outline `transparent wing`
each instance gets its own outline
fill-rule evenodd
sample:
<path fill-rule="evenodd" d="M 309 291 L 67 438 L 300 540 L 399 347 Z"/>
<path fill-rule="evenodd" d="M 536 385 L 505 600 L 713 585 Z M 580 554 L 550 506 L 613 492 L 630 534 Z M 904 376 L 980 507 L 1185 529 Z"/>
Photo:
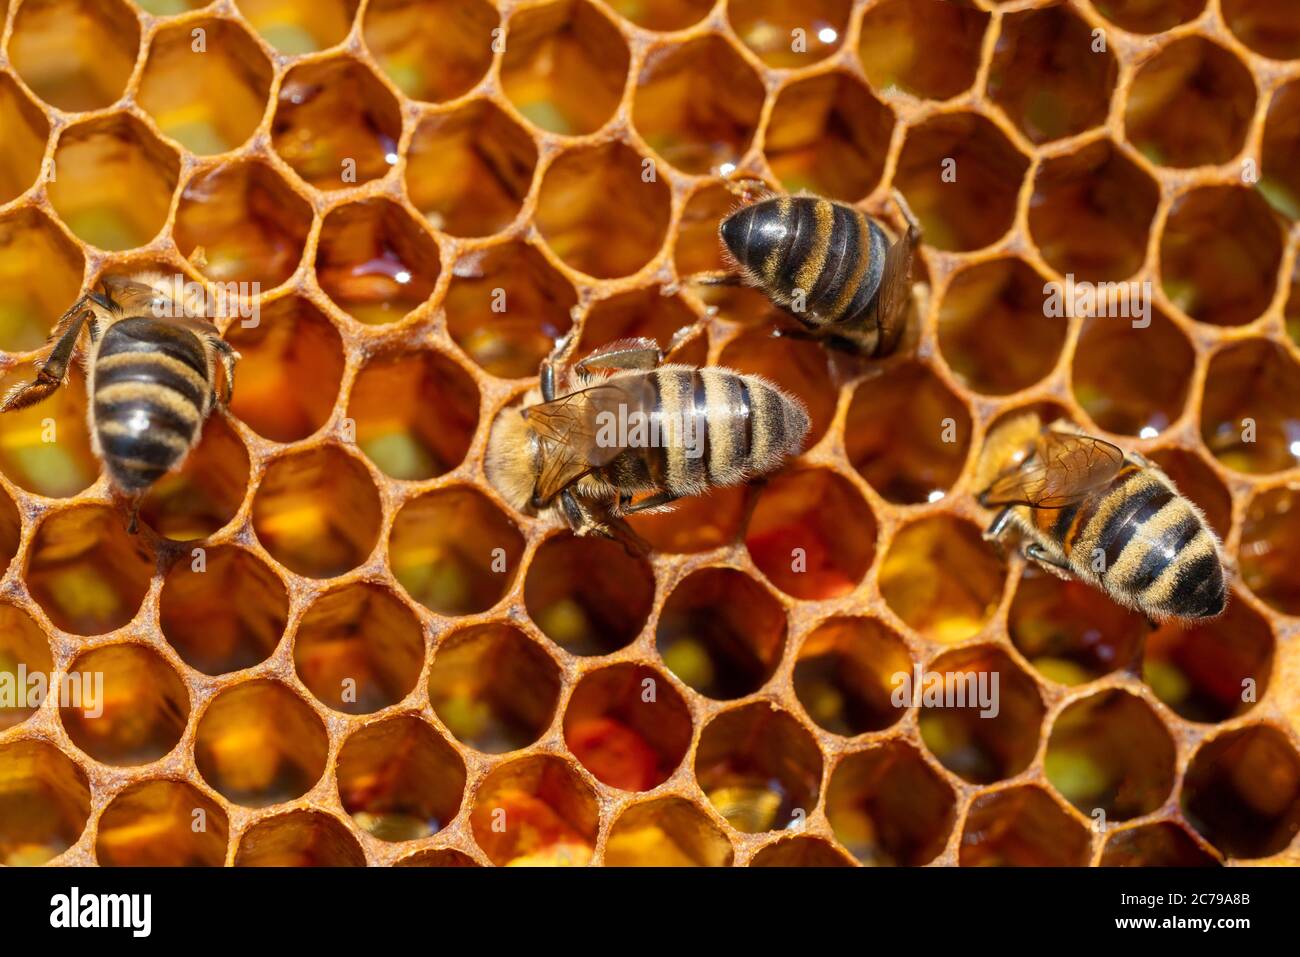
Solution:
<path fill-rule="evenodd" d="M 1116 446 L 1098 438 L 1070 433 L 1047 431 L 1039 438 L 1035 453 L 1025 464 L 995 480 L 981 498 L 988 505 L 1024 505 L 1042 509 L 1061 508 L 1078 502 L 1091 492 L 1107 484 L 1118 474 L 1124 463 L 1124 452 Z"/>
<path fill-rule="evenodd" d="M 886 253 L 880 287 L 875 305 L 880 333 L 879 351 L 888 351 L 901 335 L 903 325 L 906 321 L 912 295 L 911 268 L 919 236 L 914 228 L 908 228 L 899 241 L 890 246 Z"/>
<path fill-rule="evenodd" d="M 117 305 L 124 316 L 159 316 L 167 314 L 171 307 L 170 300 L 151 286 L 121 276 L 109 276 L 102 279 L 102 284 L 112 301 Z"/>

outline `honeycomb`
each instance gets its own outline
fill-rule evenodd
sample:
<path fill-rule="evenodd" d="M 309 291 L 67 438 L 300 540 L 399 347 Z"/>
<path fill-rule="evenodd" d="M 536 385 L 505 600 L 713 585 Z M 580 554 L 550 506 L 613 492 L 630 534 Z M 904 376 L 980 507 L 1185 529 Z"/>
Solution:
<path fill-rule="evenodd" d="M 45 404 L 0 418 L 0 679 L 54 675 L 43 699 L 8 697 L 0 714 L 0 860 L 12 864 L 522 864 L 880 865 L 1296 863 L 1300 850 L 1300 279 L 1300 15 L 1294 0 L 952 0 L 0 0 L 0 387 L 22 376 L 59 315 L 99 276 L 155 267 L 204 285 L 248 283 L 257 323 L 229 314 L 218 325 L 243 356 L 230 412 L 214 415 L 186 466 L 150 492 L 132 537 L 90 447 L 81 373 Z M 483 476 L 487 428 L 533 384 L 538 361 L 574 326 L 583 351 L 628 334 L 669 338 L 699 320 L 674 358 L 766 374 L 807 402 L 813 424 L 809 451 L 765 485 L 726 490 L 634 524 L 655 549 L 644 558 L 513 513 Z M 985 542 L 972 487 L 975 453 L 997 419 L 1027 407 L 1064 417 L 1154 458 L 1206 512 L 1234 563 L 1231 605 L 1220 620 L 1157 629 L 1083 587 L 1040 574 Z M 703 289 L 682 278 L 720 265 L 716 225 L 734 202 L 717 174 L 734 171 L 856 203 L 897 228 L 889 191 L 901 189 L 925 230 L 916 276 L 931 287 L 898 355 L 870 364 L 769 335 L 773 314 L 755 291 Z M 1043 313 L 1046 282 L 1151 282 L 1151 322 Z M 891 676 L 915 669 L 999 682 L 999 713 L 891 704 Z"/>

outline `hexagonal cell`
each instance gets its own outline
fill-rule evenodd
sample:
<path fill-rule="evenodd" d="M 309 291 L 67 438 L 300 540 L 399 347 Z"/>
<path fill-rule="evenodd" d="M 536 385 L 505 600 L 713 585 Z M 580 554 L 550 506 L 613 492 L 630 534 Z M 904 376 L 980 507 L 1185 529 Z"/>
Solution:
<path fill-rule="evenodd" d="M 382 325 L 400 321 L 430 299 L 442 267 L 437 243 L 403 208 L 387 198 L 376 198 L 336 208 L 324 218 L 315 262 L 317 279 L 322 289 L 338 307 L 363 324 Z"/>
<path fill-rule="evenodd" d="M 16 690 L 16 694 L 6 694 L 0 707 L 0 733 L 21 723 L 34 714 L 43 701 L 47 688 L 32 687 L 28 678 L 37 674 L 48 676 L 53 673 L 53 659 L 49 640 L 27 613 L 15 605 L 0 602 L 0 682 Z"/>
<path fill-rule="evenodd" d="M 1190 624 L 1169 621 L 1148 637 L 1143 664 L 1143 678 L 1162 701 L 1187 720 L 1216 723 L 1247 712 L 1264 696 L 1272 673 L 1275 640 L 1268 621 L 1239 599 L 1230 596 L 1226 612 L 1218 618 Z"/>
<path fill-rule="evenodd" d="M 941 300 L 938 321 L 938 342 L 946 363 L 964 385 L 980 393 L 1001 395 L 1027 388 L 1048 375 L 1054 369 L 1068 332 L 1067 318 L 1046 315 L 1044 289 L 1047 282 L 1036 270 L 1017 257 L 981 261 L 956 273 Z"/>
<path fill-rule="evenodd" d="M 382 841 L 416 840 L 437 833 L 458 815 L 466 780 L 465 763 L 454 749 L 423 720 L 414 715 L 403 715 L 368 725 L 351 735 L 343 745 L 336 764 L 340 802 L 357 825 Z"/>
<path fill-rule="evenodd" d="M 252 509 L 253 529 L 271 556 L 295 573 L 312 578 L 330 578 L 358 566 L 369 556 L 378 539 L 382 517 L 380 499 L 370 474 L 356 459 L 334 446 L 322 446 L 276 458 L 268 467 L 256 491 Z"/>
<path fill-rule="evenodd" d="M 624 662 L 583 675 L 572 692 L 564 716 L 564 735 L 566 747 L 593 776 L 611 787 L 631 791 L 645 791 L 656 787 L 673 775 L 686 753 L 692 738 L 692 719 L 688 708 L 670 682 L 652 668 Z"/>
<path fill-rule="evenodd" d="M 407 151 L 405 179 L 410 200 L 434 228 L 455 236 L 478 237 L 499 232 L 515 220 L 530 189 L 538 153 L 531 136 L 490 100 L 477 100 L 451 112 L 426 115 L 417 126 Z"/>
<path fill-rule="evenodd" d="M 278 173 L 261 161 L 251 160 L 215 166 L 191 179 L 183 189 L 173 231 L 175 242 L 183 255 L 193 258 L 195 267 L 209 279 L 219 282 L 259 284 L 264 292 L 284 282 L 298 269 L 305 241 L 312 224 L 312 207 L 289 188 Z"/>
<path fill-rule="evenodd" d="M 1222 349 L 1212 357 L 1202 399 L 1200 432 L 1207 448 L 1224 465 L 1241 472 L 1260 474 L 1291 469 L 1300 461 L 1300 370 L 1282 345 L 1263 339 L 1246 339 Z"/>
<path fill-rule="evenodd" d="M 850 482 L 831 470 L 817 469 L 783 473 L 763 485 L 750 519 L 745 540 L 751 558 L 767 578 L 792 597 L 808 600 L 820 600 L 840 596 L 854 590 L 874 561 L 877 524 L 871 509 Z"/>
<path fill-rule="evenodd" d="M 710 698 L 729 699 L 751 694 L 767 682 L 782 655 L 788 626 L 784 610 L 772 594 L 743 572 L 728 568 L 706 568 L 695 572 L 678 584 L 666 600 L 656 628 L 656 647 L 666 666 L 685 684 Z"/>
<path fill-rule="evenodd" d="M 245 497 L 249 475 L 249 455 L 242 441 L 223 415 L 217 414 L 209 418 L 202 431 L 199 441 L 186 457 L 180 469 L 165 475 L 152 486 L 141 502 L 139 519 L 163 536 L 178 541 L 206 538 L 224 527 L 235 517 Z"/>
<path fill-rule="evenodd" d="M 125 518 L 118 509 L 100 505 L 85 505 L 47 515 L 36 530 L 23 576 L 30 593 L 56 627 L 76 635 L 95 635 L 112 631 L 133 620 L 149 587 L 155 562 L 138 538 L 127 533 Z"/>
<path fill-rule="evenodd" d="M 1097 51 L 1091 27 L 1067 6 L 1054 6 L 1043 9 L 1016 11 L 1003 16 L 988 79 L 988 93 L 1029 140 L 1037 144 L 1080 133 L 1105 123 L 1118 72 L 1116 57 L 1107 47 Z"/>
<path fill-rule="evenodd" d="M 523 538 L 515 523 L 473 487 L 461 486 L 437 490 L 407 502 L 396 516 L 389 541 L 390 567 L 397 580 L 415 600 L 441 615 L 463 615 L 479 613 L 495 605 L 511 587 L 523 550 Z"/>
<path fill-rule="evenodd" d="M 294 662 L 299 678 L 318 700 L 335 710 L 351 714 L 369 714 L 398 703 L 415 688 L 423 666 L 425 645 L 420 623 L 413 612 L 387 589 L 373 583 L 357 582 L 321 596 L 312 605 L 299 624 L 294 643 Z"/>
<path fill-rule="evenodd" d="M 684 499 L 675 504 L 672 510 L 666 513 L 634 515 L 628 520 L 633 529 L 657 551 L 673 554 L 684 554 L 708 551 L 739 540 L 745 522 L 748 493 L 744 485 L 712 489 L 704 495 Z"/>
<path fill-rule="evenodd" d="M 758 851 L 749 862 L 749 867 L 852 867 L 852 861 L 833 845 L 821 838 L 809 836 L 798 836 L 775 841 Z"/>
<path fill-rule="evenodd" d="M 225 337 L 241 355 L 238 371 L 238 384 L 228 410 L 261 436 L 283 443 L 303 439 L 317 431 L 329 420 L 334 408 L 346 363 L 341 337 L 333 325 L 309 300 L 292 294 L 261 305 L 257 323 L 232 322 Z"/>
<path fill-rule="evenodd" d="M 5 137 L 6 148 L 0 159 L 0 204 L 9 202 L 31 187 L 40 173 L 50 126 L 42 110 L 29 100 L 27 96 L 9 74 L 0 75 L 0 132 Z"/>
<path fill-rule="evenodd" d="M 697 316 L 678 295 L 664 295 L 661 288 L 649 287 L 623 292 L 592 303 L 581 325 L 581 335 L 574 355 L 583 356 L 608 343 L 627 338 L 652 338 L 666 354 L 676 333 L 695 324 Z M 706 360 L 707 336 L 691 334 L 673 355 L 671 360 L 693 365 L 704 365 Z"/>
<path fill-rule="evenodd" d="M 393 866 L 400 867 L 476 867 L 481 866 L 478 861 L 461 851 L 449 848 L 439 848 L 416 852 L 396 862 Z"/>
<path fill-rule="evenodd" d="M 809 717 L 821 727 L 836 734 L 848 736 L 883 730 L 897 722 L 907 710 L 894 705 L 893 698 L 897 675 L 911 675 L 913 662 L 905 642 L 887 626 L 871 618 L 837 617 L 825 620 L 803 639 L 793 673 L 793 684 L 796 695 Z"/>
<path fill-rule="evenodd" d="M 7 866 L 36 866 L 54 859 L 78 841 L 88 821 L 90 810 L 90 787 L 85 773 L 66 755 L 45 741 L 28 739 L 0 744 L 0 779 L 6 783 L 0 791 L 0 862 Z"/>
<path fill-rule="evenodd" d="M 122 250 L 144 245 L 152 240 L 166 224 L 181 165 L 174 151 L 160 143 L 144 124 L 128 114 L 118 113 L 66 128 L 59 137 L 53 159 L 56 174 L 46 185 L 51 205 L 72 232 L 86 243 L 108 250 Z"/>
<path fill-rule="evenodd" d="M 1232 497 L 1218 476 L 1199 454 L 1178 448 L 1153 451 L 1148 457 L 1171 479 L 1182 494 L 1188 498 L 1202 510 L 1211 528 L 1222 538 L 1226 538 L 1232 523 Z"/>
<path fill-rule="evenodd" d="M 224 688 L 210 701 L 199 720 L 193 746 L 196 765 L 205 782 L 233 803 L 246 807 L 263 807 L 297 798 L 311 790 L 325 770 L 329 744 L 325 726 L 307 704 L 285 685 L 267 679 L 257 679 Z"/>
<path fill-rule="evenodd" d="M 1181 826 L 1168 822 L 1156 822 L 1123 829 L 1112 834 L 1107 840 L 1099 864 L 1105 867 L 1210 867 L 1219 866 L 1220 862 L 1200 847 Z"/>
<path fill-rule="evenodd" d="M 326 49 L 342 42 L 350 32 L 360 0 L 235 0 L 236 8 L 261 36 L 282 54 L 293 56 Z"/>
<path fill-rule="evenodd" d="M 262 819 L 247 829 L 241 837 L 234 861 L 234 866 L 299 867 L 362 867 L 366 865 L 364 853 L 354 836 L 333 815 L 311 810 L 295 810 L 284 814 Z"/>
<path fill-rule="evenodd" d="M 902 91 L 922 98 L 947 99 L 967 90 L 974 84 L 979 64 L 984 33 L 990 16 L 969 3 L 946 0 L 886 0 L 869 9 L 863 19 L 858 54 L 872 87 L 886 94 Z"/>
<path fill-rule="evenodd" d="M 628 645 L 642 631 L 653 605 L 655 590 L 654 572 L 645 557 L 630 554 L 621 544 L 607 538 L 581 537 L 565 532 L 550 538 L 539 547 L 529 564 L 524 587 L 525 604 L 529 615 L 547 637 L 570 653 L 583 656 L 606 654 Z"/>
<path fill-rule="evenodd" d="M 80 293 L 84 264 L 83 254 L 44 214 L 33 208 L 28 207 L 14 210 L 0 218 L 0 350 L 19 352 L 39 349 L 45 342 L 54 324 Z M 40 274 L 41 282 L 30 282 L 30 276 Z M 71 378 L 78 378 L 74 369 Z"/>
<path fill-rule="evenodd" d="M 800 827 L 819 801 L 824 761 L 815 741 L 793 716 L 767 702 L 757 702 L 719 714 L 702 731 L 695 755 L 695 774 L 697 783 L 717 812 L 739 831 L 752 833 Z"/>
<path fill-rule="evenodd" d="M 578 300 L 572 285 L 548 263 L 544 256 L 530 244 L 516 241 L 469 253 L 458 260 L 443 303 L 449 336 L 484 370 L 503 379 L 536 376 L 540 362 L 552 351 L 556 340 L 572 326 L 570 311 Z"/>
<path fill-rule="evenodd" d="M 1013 866 L 1034 867 L 1087 865 L 1090 853 L 1090 837 L 1087 829 L 1063 810 L 1045 791 L 1035 786 L 1019 786 L 980 795 L 972 802 L 962 834 L 959 855 L 959 866 Z"/>
<path fill-rule="evenodd" d="M 433 711 L 457 739 L 482 752 L 496 754 L 524 747 L 538 739 L 551 723 L 560 688 L 560 674 L 556 663 L 532 640 L 510 624 L 491 624 L 468 627 L 445 638 L 437 649 L 429 675 L 428 692 Z"/>
<path fill-rule="evenodd" d="M 959 476 L 969 448 L 971 431 L 970 416 L 965 406 L 924 364 L 907 362 L 866 380 L 854 392 L 844 427 L 846 456 L 859 473 L 878 493 L 891 502 L 906 504 L 940 500 Z"/>
<path fill-rule="evenodd" d="M 1147 34 L 1160 33 L 1197 18 L 1205 7 L 1205 0 L 1093 0 L 1093 4 L 1102 15 L 1120 27 L 1131 32 Z"/>
<path fill-rule="evenodd" d="M 562 759 L 549 755 L 532 755 L 495 768 L 481 783 L 474 796 L 470 822 L 476 843 L 497 866 L 561 865 L 585 866 L 592 857 L 598 830 L 598 806 L 593 792 Z"/>
<path fill-rule="evenodd" d="M 1139 68 L 1126 99 L 1125 130 L 1128 140 L 1154 164 L 1182 168 L 1227 162 L 1241 151 L 1254 111 L 1256 92 L 1251 73 L 1232 52 L 1200 36 L 1190 36 L 1169 43 Z"/>
<path fill-rule="evenodd" d="M 417 100 L 436 102 L 457 98 L 472 89 L 486 74 L 493 57 L 493 31 L 499 23 L 499 16 L 492 4 L 481 0 L 376 0 L 367 6 L 363 24 L 363 35 L 366 45 L 388 77 L 408 96 Z"/>
<path fill-rule="evenodd" d="M 1254 52 L 1278 60 L 1300 59 L 1300 25 L 1294 11 L 1285 3 L 1277 3 L 1272 0 L 1222 0 L 1221 11 L 1224 19 L 1232 33 Z"/>
<path fill-rule="evenodd" d="M 660 251 L 667 233 L 672 198 L 668 185 L 655 175 L 648 182 L 641 177 L 649 162 L 620 141 L 602 145 L 580 147 L 563 152 L 545 171 L 533 220 L 549 247 L 568 265 L 597 279 L 606 279 L 630 275 L 643 267 Z M 608 214 L 613 208 L 621 211 L 617 221 Z"/>
<path fill-rule="evenodd" d="M 628 806 L 614 822 L 607 840 L 604 860 L 605 866 L 622 867 L 646 866 L 653 867 L 699 866 L 723 867 L 732 865 L 734 851 L 725 834 L 699 809 L 689 801 L 678 797 L 667 797 Z"/>
<path fill-rule="evenodd" d="M 1242 579 L 1252 592 L 1272 608 L 1286 615 L 1300 615 L 1300 486 L 1283 486 L 1257 494 L 1250 502 L 1243 525 L 1238 554 Z"/>
<path fill-rule="evenodd" d="M 826 794 L 826 813 L 837 840 L 860 862 L 874 866 L 919 866 L 928 863 L 942 850 L 955 821 L 955 796 L 951 787 L 925 761 L 912 745 L 896 740 L 843 756 L 833 771 Z"/>
<path fill-rule="evenodd" d="M 896 533 L 879 573 L 879 588 L 887 604 L 905 623 L 929 639 L 945 643 L 959 642 L 978 633 L 993 615 L 1002 594 L 1005 568 L 990 544 L 982 538 L 981 530 L 971 523 L 952 515 L 938 515 L 914 521 Z"/>
<path fill-rule="evenodd" d="M 181 557 L 164 578 L 160 599 L 160 623 L 163 635 L 186 663 L 204 674 L 219 675 L 251 667 L 267 659 L 276 648 L 287 624 L 289 599 L 283 582 L 254 554 L 232 544 L 194 549 Z M 237 593 L 240 600 L 232 603 L 230 596 Z"/>
<path fill-rule="evenodd" d="M 1081 407 L 1098 426 L 1107 431 L 1153 439 L 1182 416 L 1195 363 L 1195 351 L 1185 335 L 1159 310 L 1152 305 L 1147 319 L 1126 320 L 1116 317 L 1098 317 L 1085 320 L 1074 356 L 1072 375 L 1073 392 Z"/>
<path fill-rule="evenodd" d="M 580 135 L 595 132 L 614 114 L 622 97 L 629 66 L 629 51 L 621 33 L 599 8 L 582 0 L 562 0 L 556 3 L 515 10 L 508 21 L 504 53 L 500 68 L 502 90 L 517 109 L 532 123 L 545 131 L 567 135 Z"/>
<path fill-rule="evenodd" d="M 638 76 L 633 102 L 633 123 L 645 141 L 661 158 L 685 173 L 704 174 L 738 162 L 747 151 L 758 126 L 765 97 L 763 83 L 737 51 L 719 35 L 710 35 L 656 50 Z"/>
<path fill-rule="evenodd" d="M 776 0 L 732 0 L 727 5 L 727 15 L 736 33 L 743 43 L 769 66 L 779 68 L 796 68 L 809 65 L 825 58 L 837 50 L 846 31 L 852 6 L 851 0 L 820 0 L 795 6 Z"/>
<path fill-rule="evenodd" d="M 1202 744 L 1192 757 L 1185 774 L 1182 792 L 1182 806 L 1190 824 L 1217 849 L 1230 857 L 1248 859 L 1268 856 L 1282 851 L 1300 830 L 1300 759 L 1282 731 L 1268 725 L 1255 725 L 1224 733 Z"/>
<path fill-rule="evenodd" d="M 1300 152 L 1300 81 L 1294 81 L 1279 88 L 1274 94 L 1267 111 L 1262 142 L 1259 190 L 1274 207 L 1293 220 L 1300 217 L 1300 171 L 1294 159 Z"/>
<path fill-rule="evenodd" d="M 1111 601 L 1099 601 L 1096 589 L 1076 580 L 1066 581 L 1026 564 L 1008 614 L 1008 633 L 1012 642 L 1042 677 L 1069 686 L 1087 683 L 1134 662 L 1148 627 L 1143 616 Z"/>
<path fill-rule="evenodd" d="M 1019 190 L 1029 162 L 991 121 L 977 114 L 961 112 L 937 115 L 909 129 L 894 180 L 921 223 L 925 243 L 941 250 L 968 251 L 991 245 L 1012 227 Z"/>
<path fill-rule="evenodd" d="M 162 131 L 192 152 L 203 155 L 223 153 L 242 145 L 258 126 L 264 114 L 274 70 L 256 42 L 235 22 L 213 19 L 162 28 L 151 41 L 137 96 L 140 106 L 153 117 Z M 202 31 L 202 49 L 196 49 L 200 42 L 194 31 Z M 221 96 L 211 96 L 213 90 L 221 90 Z"/>
<path fill-rule="evenodd" d="M 8 44 L 8 55 L 15 71 L 42 100 L 60 110 L 75 112 L 108 107 L 122 96 L 135 64 L 140 41 L 140 27 L 137 15 L 124 0 L 27 0 L 17 10 Z"/>
<path fill-rule="evenodd" d="M 220 867 L 225 863 L 229 833 L 227 816 L 219 805 L 186 781 L 165 779 L 133 783 L 116 795 L 99 817 L 96 830 L 95 859 L 102 866 L 173 867 L 203 866 Z"/>

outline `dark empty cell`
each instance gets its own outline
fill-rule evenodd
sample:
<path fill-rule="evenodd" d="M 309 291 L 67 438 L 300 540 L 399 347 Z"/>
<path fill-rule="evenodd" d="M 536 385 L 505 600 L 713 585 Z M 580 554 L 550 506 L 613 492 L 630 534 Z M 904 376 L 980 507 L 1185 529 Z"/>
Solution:
<path fill-rule="evenodd" d="M 871 618 L 836 617 L 820 623 L 801 643 L 793 675 L 795 693 L 808 716 L 822 728 L 846 736 L 882 730 L 898 721 L 905 714 L 910 701 L 900 707 L 894 702 L 899 677 L 912 674 L 913 660 L 904 641 L 885 625 Z"/>
<path fill-rule="evenodd" d="M 980 795 L 972 802 L 962 834 L 958 860 L 961 866 L 1082 866 L 1087 864 L 1090 850 L 1090 836 L 1084 825 L 1074 819 L 1043 790 L 1034 786 L 1019 786 Z"/>
<path fill-rule="evenodd" d="M 151 780 L 132 784 L 116 795 L 100 816 L 96 827 L 95 859 L 102 866 L 148 866 L 161 867 L 202 866 L 219 867 L 225 863 L 229 832 L 227 816 L 220 806 L 189 783 L 173 780 Z M 204 822 L 201 829 L 194 827 L 197 820 Z"/>
<path fill-rule="evenodd" d="M 476 843 L 494 864 L 585 866 L 592 858 L 597 837 L 599 812 L 594 794 L 567 762 L 553 755 L 533 755 L 497 767 L 477 786 L 470 814 L 470 826 Z M 494 826 L 503 816 L 512 826 Z"/>
<path fill-rule="evenodd" d="M 1205 8 L 1205 0 L 1094 0 L 1093 4 L 1103 16 L 1122 28 L 1135 33 L 1148 34 L 1160 33 L 1197 18 Z"/>
<path fill-rule="evenodd" d="M 37 866 L 56 858 L 79 840 L 90 815 L 90 788 L 85 772 L 64 753 L 44 740 L 9 740 L 0 746 L 0 776 L 6 783 L 0 795 L 0 863 L 9 866 Z"/>
<path fill-rule="evenodd" d="M 483 0 L 375 0 L 367 5 L 363 26 L 363 38 L 367 47 L 393 83 L 412 99 L 437 102 L 461 96 L 477 84 L 487 72 L 492 60 L 494 32 L 498 27 L 499 17 L 492 4 Z"/>
<path fill-rule="evenodd" d="M 1238 553 L 1242 578 L 1251 591 L 1271 607 L 1287 615 L 1300 615 L 1300 501 L 1297 494 L 1300 490 L 1292 487 L 1281 487 L 1257 494 L 1251 501 L 1244 521 Z"/>
<path fill-rule="evenodd" d="M 312 810 L 295 810 L 281 815 L 261 819 L 242 833 L 234 861 L 235 866 L 300 867 L 366 866 L 366 858 L 356 839 L 343 824 L 330 814 Z"/>
<path fill-rule="evenodd" d="M 1221 463 L 1235 470 L 1248 473 L 1268 473 L 1293 468 L 1300 460 L 1300 371 L 1282 345 L 1263 339 L 1246 339 L 1221 349 L 1212 356 L 1203 394 L 1200 427 L 1202 439 L 1209 450 Z"/>
<path fill-rule="evenodd" d="M 947 0 L 887 0 L 870 8 L 863 19 L 858 52 L 869 81 L 876 90 L 887 94 L 899 90 L 928 99 L 946 99 L 966 91 L 973 85 L 979 64 L 984 33 L 990 16 L 970 3 Z"/>
<path fill-rule="evenodd" d="M 1296 161 L 1300 153 L 1300 82 L 1294 81 L 1281 87 L 1274 93 L 1266 115 L 1257 188 L 1274 207 L 1292 220 L 1300 219 L 1300 162 Z"/>
<path fill-rule="evenodd" d="M 121 97 L 131 76 L 140 44 L 140 24 L 136 13 L 125 0 L 28 0 L 17 6 L 7 51 L 14 70 L 40 99 L 62 111 L 75 112 L 105 108 Z"/>
<path fill-rule="evenodd" d="M 1167 822 L 1158 822 L 1119 830 L 1108 838 L 1100 862 L 1100 866 L 1173 867 L 1219 867 L 1220 861 L 1197 844 L 1193 838 L 1179 825 Z"/>
<path fill-rule="evenodd" d="M 1074 355 L 1073 378 L 1074 396 L 1095 424 L 1110 432 L 1153 438 L 1178 420 L 1183 413 L 1195 360 L 1194 349 L 1184 334 L 1164 314 L 1148 303 L 1149 313 L 1145 318 L 1098 317 L 1086 320 Z"/>
<path fill-rule="evenodd" d="M 852 7 L 851 0 L 816 0 L 796 5 L 777 0 L 732 0 L 727 5 L 728 18 L 742 42 L 769 66 L 779 68 L 796 68 L 806 66 L 825 58 L 837 50 L 843 41 Z"/>
<path fill-rule="evenodd" d="M 1223 17 L 1232 33 L 1254 52 L 1279 60 L 1300 59 L 1300 19 L 1293 3 L 1288 0 L 1222 0 L 1221 9 Z"/>

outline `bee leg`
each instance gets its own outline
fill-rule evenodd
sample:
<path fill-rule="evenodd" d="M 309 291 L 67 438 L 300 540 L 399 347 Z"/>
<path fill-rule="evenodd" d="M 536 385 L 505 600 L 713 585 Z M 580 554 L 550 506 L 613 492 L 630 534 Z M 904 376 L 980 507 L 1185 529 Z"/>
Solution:
<path fill-rule="evenodd" d="M 754 177 L 742 177 L 734 179 L 724 179 L 724 186 L 734 195 L 746 203 L 759 201 L 781 195 L 764 181 Z"/>
<path fill-rule="evenodd" d="M 919 240 L 921 233 L 920 224 L 901 191 L 897 189 L 893 189 L 890 194 L 908 228 L 908 234 L 914 243 Z"/>
<path fill-rule="evenodd" d="M 217 336 L 209 336 L 208 343 L 215 351 L 223 373 L 225 389 L 224 398 L 220 403 L 227 407 L 233 395 L 235 366 L 241 356 L 229 343 Z M 216 396 L 216 390 L 214 384 L 214 399 Z"/>
<path fill-rule="evenodd" d="M 1065 564 L 1051 556 L 1037 543 L 1027 543 L 1021 552 L 1026 559 L 1033 562 L 1045 571 L 1065 580 L 1072 580 L 1074 576 L 1070 568 Z"/>
<path fill-rule="evenodd" d="M 681 285 L 729 286 L 741 286 L 745 284 L 742 276 L 738 273 L 725 270 L 700 271 L 689 275 L 681 279 Z"/>
<path fill-rule="evenodd" d="M 144 495 L 137 495 L 131 498 L 129 509 L 129 516 L 127 530 L 129 534 L 134 535 L 138 533 L 139 525 L 139 513 Z"/>
<path fill-rule="evenodd" d="M 594 370 L 622 370 L 627 369 L 650 370 L 655 368 L 663 362 L 663 354 L 654 339 L 646 338 L 635 338 L 616 341 L 598 349 L 577 363 L 574 368 L 581 375 L 585 375 Z"/>
<path fill-rule="evenodd" d="M 0 401 L 0 412 L 7 412 L 28 407 L 46 398 L 58 389 L 65 381 L 68 364 L 89 313 L 86 305 L 89 299 L 99 304 L 99 297 L 93 294 L 78 300 L 57 322 L 51 335 L 54 345 L 44 360 L 38 366 L 35 378 L 31 382 L 17 384 Z"/>
<path fill-rule="evenodd" d="M 667 492 L 662 492 L 630 505 L 620 511 L 623 516 L 635 514 L 639 512 L 659 509 L 671 504 L 678 500 L 680 496 Z"/>
<path fill-rule="evenodd" d="M 982 535 L 986 541 L 996 541 L 1004 535 L 1012 518 L 1012 506 L 1006 506 L 996 515 L 993 521 Z"/>

